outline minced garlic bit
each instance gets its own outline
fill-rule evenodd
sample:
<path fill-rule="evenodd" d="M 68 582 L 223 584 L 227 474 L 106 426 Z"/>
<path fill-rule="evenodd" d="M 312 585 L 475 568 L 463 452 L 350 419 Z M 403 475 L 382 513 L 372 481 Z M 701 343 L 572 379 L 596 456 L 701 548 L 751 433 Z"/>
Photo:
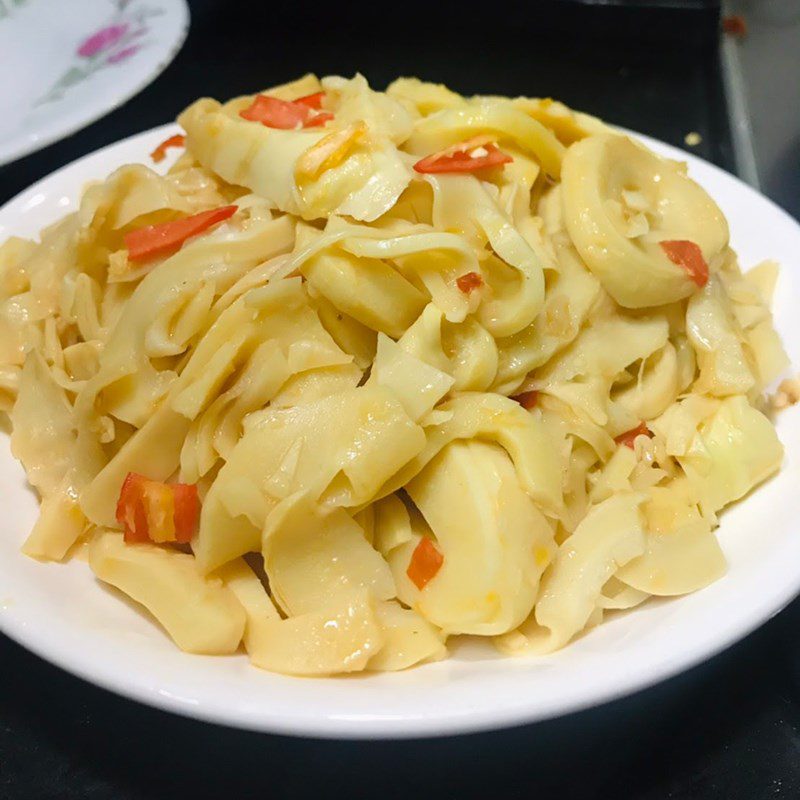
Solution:
<path fill-rule="evenodd" d="M 480 134 L 465 141 L 456 143 L 444 149 L 440 154 L 444 156 L 448 156 L 458 152 L 465 152 L 470 154 L 470 156 L 478 157 L 482 155 L 488 155 L 487 145 L 495 145 L 495 137 L 488 134 Z M 484 150 L 486 152 L 475 154 L 480 150 Z"/>
<path fill-rule="evenodd" d="M 295 176 L 299 179 L 306 178 L 315 179 L 323 172 L 339 165 L 347 156 L 355 144 L 366 134 L 367 129 L 363 120 L 350 124 L 345 128 L 327 135 L 302 154 L 295 165 Z"/>
<path fill-rule="evenodd" d="M 642 213 L 638 213 L 628 219 L 627 226 L 625 233 L 626 238 L 636 238 L 644 235 L 648 233 L 650 229 L 649 223 L 647 217 Z"/>
<path fill-rule="evenodd" d="M 633 190 L 623 189 L 621 194 L 624 204 L 630 209 L 639 212 L 645 212 L 651 210 L 650 202 L 641 191 Z"/>
<path fill-rule="evenodd" d="M 779 384 L 777 392 L 771 397 L 771 404 L 774 409 L 780 410 L 796 404 L 800 399 L 800 379 L 796 378 L 790 378 L 784 380 Z"/>
<path fill-rule="evenodd" d="M 699 145 L 702 141 L 702 136 L 697 132 L 694 131 L 687 133 L 684 139 L 686 145 L 691 146 L 695 146 Z"/>
<path fill-rule="evenodd" d="M 128 259 L 128 252 L 124 249 L 110 253 L 108 259 L 108 275 L 111 280 L 118 279 L 128 274 L 130 270 Z"/>
<path fill-rule="evenodd" d="M 470 157 L 475 158 L 481 158 L 486 156 L 490 153 L 485 147 L 481 146 L 476 148 L 469 153 Z"/>

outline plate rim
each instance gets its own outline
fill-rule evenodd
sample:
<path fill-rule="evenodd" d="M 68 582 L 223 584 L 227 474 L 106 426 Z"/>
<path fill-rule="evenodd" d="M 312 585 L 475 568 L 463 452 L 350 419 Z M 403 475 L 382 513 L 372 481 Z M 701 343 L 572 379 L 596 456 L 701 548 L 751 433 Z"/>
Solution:
<path fill-rule="evenodd" d="M 170 65 L 181 50 L 186 41 L 191 25 L 191 14 L 187 0 L 166 0 L 174 4 L 175 12 L 181 17 L 177 36 L 162 57 L 155 61 L 151 69 L 146 72 L 139 81 L 132 83 L 128 89 L 118 95 L 111 103 L 98 106 L 96 111 L 75 120 L 62 128 L 54 127 L 51 132 L 36 140 L 32 140 L 24 134 L 11 138 L 8 149 L 0 149 L 0 168 L 12 164 L 51 145 L 67 138 L 89 126 L 118 109 L 153 83 Z M 119 142 L 114 142 L 87 155 L 92 155 Z M 64 166 L 70 166 L 81 159 L 77 159 Z M 54 174 L 50 172 L 45 179 Z"/>
<path fill-rule="evenodd" d="M 6 614 L 0 613 L 0 631 L 21 646 L 53 665 L 83 680 L 130 700 L 186 717 L 240 729 L 305 737 L 335 739 L 399 739 L 436 737 L 518 727 L 605 705 L 619 698 L 635 694 L 707 661 L 746 637 L 781 611 L 800 593 L 800 571 L 799 567 L 796 574 L 776 587 L 768 587 L 732 621 L 711 632 L 712 643 L 708 646 L 678 653 L 671 658 L 637 671 L 610 688 L 605 686 L 538 710 L 521 702 L 518 707 L 476 712 L 451 710 L 429 716 L 381 717 L 346 716 L 338 714 L 298 715 L 271 713 L 243 714 L 240 709 L 230 710 L 201 701 L 192 701 L 161 692 L 159 686 L 125 681 L 125 677 L 110 674 L 90 659 L 76 659 L 74 652 L 48 640 L 46 629 L 36 630 Z M 106 156 L 112 151 L 141 142 L 143 157 L 149 150 L 150 141 L 179 129 L 176 123 L 167 123 L 107 145 L 66 164 L 17 194 L 0 207 L 0 221 L 8 212 L 15 213 L 48 183 L 64 176 L 65 172 L 82 169 L 88 161 Z M 638 139 L 667 157 L 700 162 L 728 180 L 733 179 L 749 196 L 764 202 L 800 234 L 800 225 L 789 213 L 730 173 L 688 152 L 634 131 L 617 129 Z M 111 159 L 106 167 L 111 171 L 122 164 Z"/>

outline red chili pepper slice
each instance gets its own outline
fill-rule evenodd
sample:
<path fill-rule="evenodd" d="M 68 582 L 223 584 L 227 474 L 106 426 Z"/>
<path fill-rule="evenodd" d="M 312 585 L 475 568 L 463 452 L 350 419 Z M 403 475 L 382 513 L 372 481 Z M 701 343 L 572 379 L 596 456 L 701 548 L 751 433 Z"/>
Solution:
<path fill-rule="evenodd" d="M 417 172 L 425 174 L 470 172 L 502 165 L 514 161 L 509 155 L 499 150 L 491 138 L 485 135 L 481 135 L 457 144 L 437 153 L 432 154 L 415 163 L 414 168 Z"/>
<path fill-rule="evenodd" d="M 124 241 L 127 248 L 129 261 L 145 260 L 177 251 L 188 238 L 198 235 L 214 225 L 231 217 L 239 209 L 235 204 L 202 212 L 170 222 L 148 226 L 131 231 L 124 236 Z"/>
<path fill-rule="evenodd" d="M 176 147 L 185 147 L 185 135 L 181 134 L 175 134 L 162 142 L 151 152 L 150 156 L 155 163 L 159 163 L 165 159 L 167 154 L 168 149 Z"/>
<path fill-rule="evenodd" d="M 418 544 L 413 553 L 407 571 L 407 575 L 420 591 L 438 572 L 444 561 L 444 556 L 436 547 L 432 540 L 427 537 L 423 537 Z"/>
<path fill-rule="evenodd" d="M 267 127 L 278 129 L 291 130 L 322 125 L 334 116 L 328 112 L 314 113 L 314 106 L 308 102 L 312 95 L 297 101 L 287 101 L 265 95 L 257 95 L 249 107 L 240 112 L 240 116 L 249 121 L 259 122 Z"/>
<path fill-rule="evenodd" d="M 634 448 L 634 442 L 637 437 L 641 435 L 652 437 L 652 433 L 643 421 L 638 426 L 617 436 L 614 440 L 616 444 L 624 445 L 632 449 Z"/>
<path fill-rule="evenodd" d="M 186 543 L 190 541 L 196 528 L 199 512 L 199 500 L 196 484 L 169 484 L 149 479 L 143 475 L 131 472 L 126 477 L 121 489 L 116 509 L 116 519 L 124 528 L 124 539 L 126 543 L 156 542 L 171 542 Z"/>
<path fill-rule="evenodd" d="M 510 398 L 518 403 L 527 410 L 534 408 L 537 404 L 539 392 L 535 389 L 530 391 L 524 392 Z"/>
<path fill-rule="evenodd" d="M 707 283 L 709 276 L 709 270 L 700 248 L 696 243 L 686 240 L 672 240 L 659 242 L 662 249 L 671 261 L 685 270 L 692 281 L 702 288 Z"/>
<path fill-rule="evenodd" d="M 482 286 L 484 282 L 481 275 L 475 272 L 470 272 L 460 276 L 456 279 L 456 283 L 459 290 L 464 293 L 468 294 Z"/>

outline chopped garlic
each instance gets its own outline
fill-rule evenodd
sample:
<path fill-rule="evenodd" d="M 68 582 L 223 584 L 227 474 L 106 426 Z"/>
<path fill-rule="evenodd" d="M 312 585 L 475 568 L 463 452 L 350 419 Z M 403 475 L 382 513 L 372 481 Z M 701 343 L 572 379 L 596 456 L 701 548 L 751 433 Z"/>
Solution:
<path fill-rule="evenodd" d="M 96 431 L 100 443 L 107 444 L 114 441 L 115 437 L 115 425 L 113 419 L 109 416 L 100 416 L 97 422 Z"/>
<path fill-rule="evenodd" d="M 648 219 L 643 213 L 637 213 L 628 220 L 627 225 L 627 229 L 625 233 L 626 238 L 635 238 L 646 234 L 650 231 Z"/>
<path fill-rule="evenodd" d="M 796 404 L 800 399 L 800 379 L 796 378 L 790 378 L 782 381 L 779 385 L 778 390 L 772 398 L 771 404 L 774 409 L 778 410 L 783 409 Z"/>
<path fill-rule="evenodd" d="M 442 150 L 438 155 L 442 157 L 450 156 L 456 153 L 461 153 L 484 149 L 486 145 L 495 144 L 495 139 L 491 135 L 485 134 L 480 134 L 465 141 L 456 143 Z M 484 155 L 489 153 L 485 150 Z"/>
<path fill-rule="evenodd" d="M 486 156 L 490 153 L 485 147 L 481 146 L 476 148 L 469 153 L 470 157 L 475 158 L 481 158 Z"/>
<path fill-rule="evenodd" d="M 109 277 L 119 279 L 127 275 L 130 270 L 128 262 L 128 253 L 126 249 L 122 249 L 117 251 L 110 253 L 108 257 L 108 271 Z"/>
<path fill-rule="evenodd" d="M 784 379 L 779 386 L 779 390 L 783 391 L 791 400 L 792 404 L 797 403 L 800 398 L 800 379 L 796 378 L 790 378 L 788 379 Z"/>
<path fill-rule="evenodd" d="M 623 190 L 621 194 L 624 204 L 634 211 L 643 212 L 650 210 L 650 204 L 646 197 L 639 191 L 633 190 Z"/>
<path fill-rule="evenodd" d="M 316 179 L 322 173 L 339 165 L 349 154 L 355 144 L 366 132 L 367 128 L 362 120 L 349 125 L 345 128 L 325 136 L 300 156 L 295 167 L 295 174 L 298 179 Z"/>

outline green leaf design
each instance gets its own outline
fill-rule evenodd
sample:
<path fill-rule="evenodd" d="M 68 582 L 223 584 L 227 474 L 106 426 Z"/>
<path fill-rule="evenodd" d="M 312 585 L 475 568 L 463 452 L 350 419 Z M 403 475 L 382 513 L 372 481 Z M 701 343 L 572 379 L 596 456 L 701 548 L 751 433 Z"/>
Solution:
<path fill-rule="evenodd" d="M 27 4 L 28 0 L 0 0 L 0 19 L 10 16 L 13 9 L 22 7 Z"/>
<path fill-rule="evenodd" d="M 108 24 L 126 24 L 131 28 L 115 45 L 112 51 L 104 50 L 80 59 L 80 66 L 72 66 L 55 82 L 49 90 L 34 103 L 35 107 L 62 99 L 69 88 L 84 81 L 97 71 L 105 69 L 110 63 L 109 59 L 113 52 L 119 52 L 133 40 L 150 31 L 146 19 L 164 14 L 163 10 L 146 6 L 125 12 L 132 0 L 111 0 L 117 9 L 115 16 Z M 30 0 L 0 0 L 0 19 L 9 14 L 8 4 L 12 2 L 15 6 L 27 4 Z M 139 49 L 149 46 L 150 42 L 146 40 L 138 42 Z"/>
<path fill-rule="evenodd" d="M 61 88 L 66 88 L 75 85 L 85 79 L 86 74 L 82 69 L 73 66 L 64 74 L 56 85 Z"/>

